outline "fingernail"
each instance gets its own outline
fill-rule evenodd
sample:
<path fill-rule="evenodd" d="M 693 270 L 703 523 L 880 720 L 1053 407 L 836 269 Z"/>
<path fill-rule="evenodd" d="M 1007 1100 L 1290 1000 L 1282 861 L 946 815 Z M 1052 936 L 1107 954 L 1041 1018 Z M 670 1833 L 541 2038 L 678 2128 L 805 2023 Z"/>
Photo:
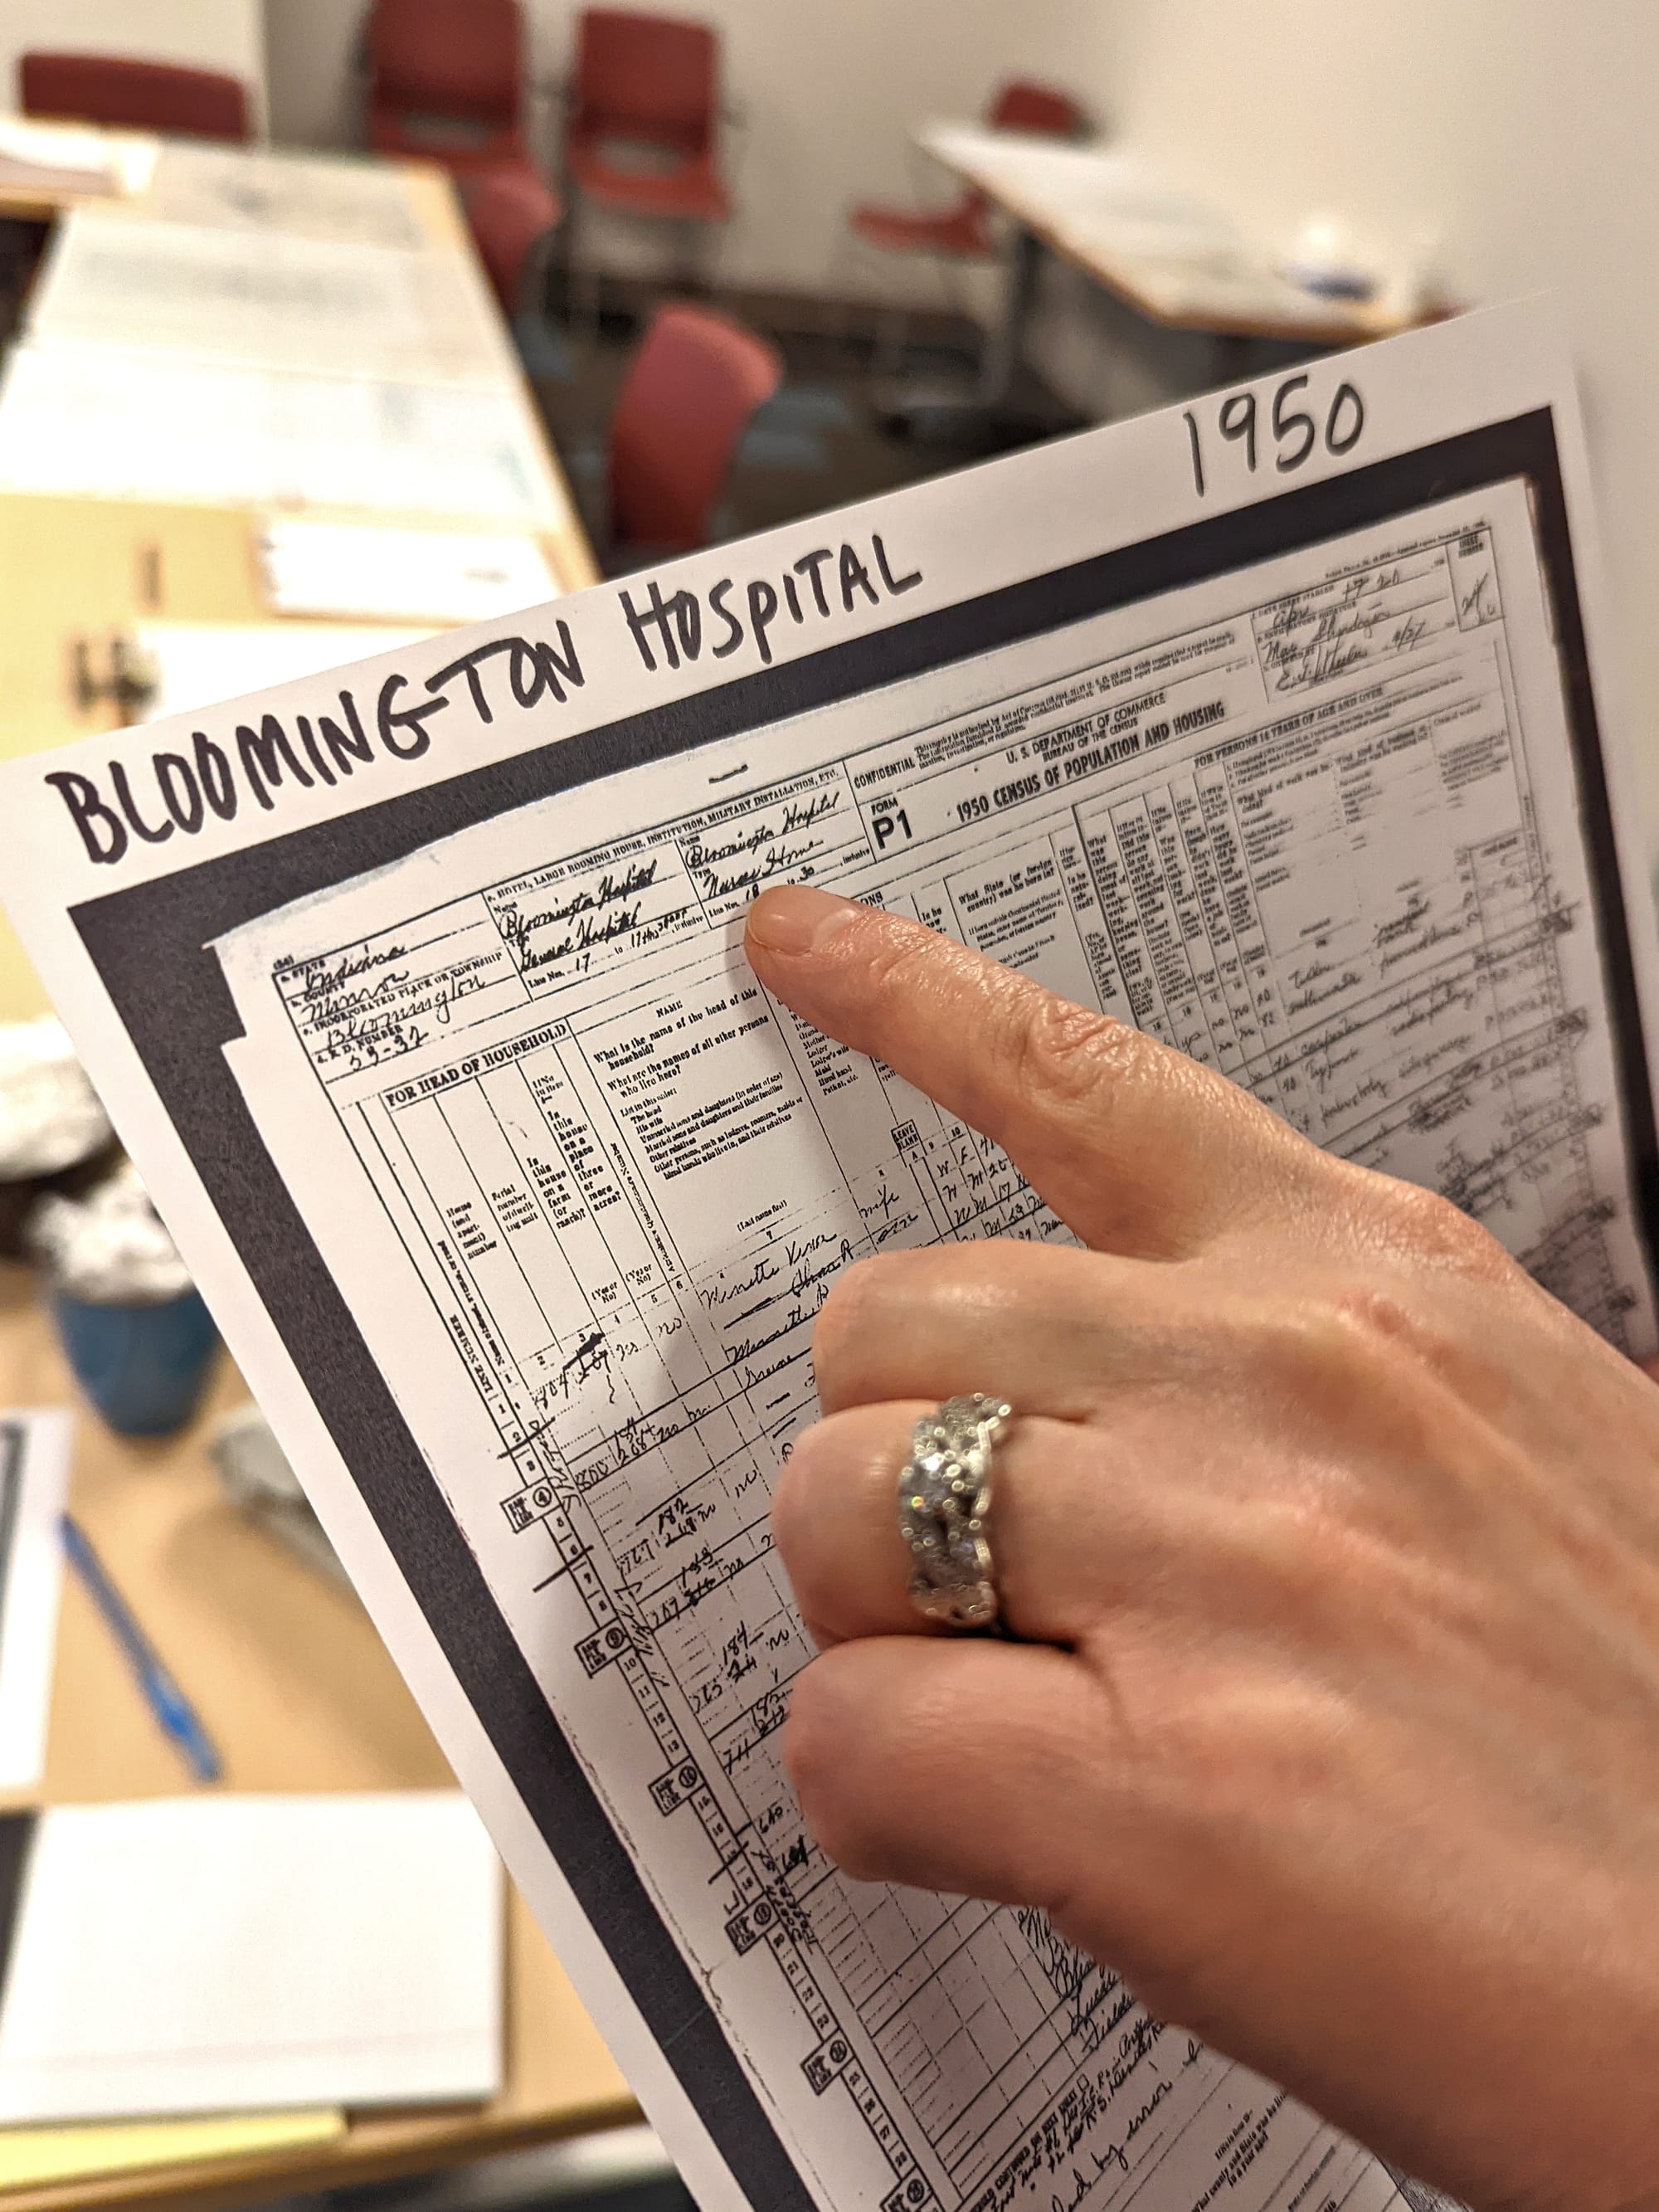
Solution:
<path fill-rule="evenodd" d="M 805 884 L 789 884 L 763 890 L 750 905 L 746 924 L 747 937 L 767 951 L 799 956 L 820 950 L 862 912 L 859 903 Z"/>

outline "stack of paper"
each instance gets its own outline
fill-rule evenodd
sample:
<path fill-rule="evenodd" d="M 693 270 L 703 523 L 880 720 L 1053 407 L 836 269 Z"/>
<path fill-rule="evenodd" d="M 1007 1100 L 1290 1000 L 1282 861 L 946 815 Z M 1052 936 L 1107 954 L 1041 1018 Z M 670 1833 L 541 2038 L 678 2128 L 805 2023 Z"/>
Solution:
<path fill-rule="evenodd" d="M 499 322 L 477 270 L 457 253 L 436 250 L 391 252 L 353 242 L 292 236 L 280 230 L 245 230 L 150 220 L 139 222 L 120 210 L 81 207 L 58 225 L 31 301 L 27 327 L 37 341 L 102 345 L 267 368 L 494 386 L 507 374 Z"/>
<path fill-rule="evenodd" d="M 269 524 L 261 540 L 261 558 L 270 605 L 282 614 L 464 623 L 518 611 L 556 598 L 559 587 L 539 547 L 531 538 L 367 526 L 276 518 Z"/>
<path fill-rule="evenodd" d="M 416 250 L 429 241 L 415 197 L 415 173 L 402 165 L 271 148 L 256 149 L 176 139 L 163 145 L 144 211 L 167 222 L 230 228 L 239 232 L 331 240 L 397 251 Z"/>
<path fill-rule="evenodd" d="M 500 2082 L 502 1912 L 499 1863 L 474 1813 L 457 1792 L 301 1797 L 226 1796 L 56 1808 L 0 1822 L 27 1852 L 0 2003 L 0 2123 L 48 2123 L 484 2099 Z"/>
<path fill-rule="evenodd" d="M 131 194 L 143 190 L 155 166 L 159 142 L 149 137 L 111 137 L 95 130 L 9 117 L 0 119 L 0 185 L 44 193 Z"/>
<path fill-rule="evenodd" d="M 560 527 L 567 511 L 555 490 L 526 404 L 514 389 L 304 373 L 100 344 L 31 339 L 12 348 L 0 386 L 0 486 L 15 490 L 228 504 L 295 505 L 447 517 L 533 529 Z"/>

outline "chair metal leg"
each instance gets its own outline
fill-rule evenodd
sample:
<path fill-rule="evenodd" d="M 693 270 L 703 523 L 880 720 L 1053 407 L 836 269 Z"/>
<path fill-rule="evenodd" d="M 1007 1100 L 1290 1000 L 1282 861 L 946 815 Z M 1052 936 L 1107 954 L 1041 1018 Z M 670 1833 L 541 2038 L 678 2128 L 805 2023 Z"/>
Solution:
<path fill-rule="evenodd" d="M 591 351 L 599 335 L 599 286 L 598 267 L 586 262 L 582 249 L 582 201 L 573 190 L 567 199 L 567 211 L 561 236 L 567 314 L 573 328 Z"/>
<path fill-rule="evenodd" d="M 1014 228 L 1008 242 L 1002 313 L 983 343 L 977 379 L 969 389 L 916 387 L 894 393 L 879 409 L 887 425 L 920 439 L 985 451 L 1002 450 L 1036 431 L 1018 422 L 1012 401 L 1025 325 L 1042 258 L 1042 242 L 1023 225 Z"/>
<path fill-rule="evenodd" d="M 571 276 L 572 305 L 580 313 L 583 337 L 589 351 L 596 348 L 600 334 L 600 282 L 597 263 L 589 260 L 576 244 L 573 244 Z"/>
<path fill-rule="evenodd" d="M 972 367 L 976 378 L 981 375 L 988 338 L 973 310 L 967 276 L 967 264 L 961 257 L 936 252 L 934 258 L 939 276 L 939 290 L 947 311 L 959 325 L 972 325 L 975 332 Z"/>
<path fill-rule="evenodd" d="M 694 297 L 702 297 L 714 305 L 718 289 L 714 271 L 718 263 L 719 238 L 715 235 L 716 226 L 690 217 L 680 219 L 681 249 L 676 258 L 679 266 L 681 289 Z"/>
<path fill-rule="evenodd" d="M 830 311 L 823 334 L 846 354 L 851 351 L 855 315 L 854 295 L 861 262 L 855 240 L 845 228 L 840 233 L 831 257 L 828 276 Z"/>
<path fill-rule="evenodd" d="M 878 380 L 897 376 L 908 349 L 910 319 L 908 309 L 883 306 L 877 312 L 877 343 L 872 362 L 872 373 Z"/>
<path fill-rule="evenodd" d="M 725 277 L 726 246 L 728 234 L 724 226 L 712 223 L 702 226 L 706 234 L 702 246 L 706 282 L 711 303 L 724 307 L 728 306 L 731 289 Z"/>
<path fill-rule="evenodd" d="M 1002 309 L 995 324 L 987 337 L 981 351 L 978 396 L 980 405 L 993 410 L 1010 403 L 1042 255 L 1042 241 L 1023 224 L 1015 226 L 1007 245 Z"/>

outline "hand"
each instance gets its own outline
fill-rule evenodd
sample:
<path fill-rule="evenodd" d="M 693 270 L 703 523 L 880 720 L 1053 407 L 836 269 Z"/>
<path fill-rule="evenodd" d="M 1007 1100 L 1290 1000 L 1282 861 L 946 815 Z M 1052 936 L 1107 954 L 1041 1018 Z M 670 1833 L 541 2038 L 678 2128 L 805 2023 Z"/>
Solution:
<path fill-rule="evenodd" d="M 1444 1200 L 1324 1155 L 1224 1079 L 907 921 L 793 886 L 754 902 L 748 957 L 768 989 L 834 1038 L 880 1058 L 997 1143 L 1089 1249 L 987 1242 L 891 1254 L 849 1267 L 823 1304 L 813 1346 L 823 1419 L 800 1437 L 777 1490 L 774 1534 L 821 1652 L 796 1683 L 784 1749 L 809 1825 L 848 1873 L 1045 1907 L 1062 1935 L 1121 1972 L 1152 2011 L 1262 2071 L 1387 2156 L 1479 2207 L 1597 2212 L 1659 2201 L 1659 1393 Z M 946 1396 L 980 1390 L 1012 1402 L 990 1525 L 1009 1643 L 932 1631 L 908 1604 L 896 1491 L 914 1421 Z"/>

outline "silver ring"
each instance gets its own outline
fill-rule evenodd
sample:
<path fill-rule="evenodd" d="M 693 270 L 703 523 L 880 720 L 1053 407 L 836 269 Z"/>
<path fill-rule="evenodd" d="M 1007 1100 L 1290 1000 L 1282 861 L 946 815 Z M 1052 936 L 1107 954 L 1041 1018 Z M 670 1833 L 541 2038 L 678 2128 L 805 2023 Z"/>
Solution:
<path fill-rule="evenodd" d="M 999 1609 L 993 1559 L 985 1526 L 992 1496 L 992 1462 L 994 1445 L 1012 1416 L 1012 1407 L 996 1397 L 978 1394 L 951 1398 L 914 1427 L 911 1452 L 898 1480 L 899 1527 L 913 1558 L 908 1594 L 917 1610 L 929 1619 L 962 1628 L 983 1630 L 997 1624 Z"/>

